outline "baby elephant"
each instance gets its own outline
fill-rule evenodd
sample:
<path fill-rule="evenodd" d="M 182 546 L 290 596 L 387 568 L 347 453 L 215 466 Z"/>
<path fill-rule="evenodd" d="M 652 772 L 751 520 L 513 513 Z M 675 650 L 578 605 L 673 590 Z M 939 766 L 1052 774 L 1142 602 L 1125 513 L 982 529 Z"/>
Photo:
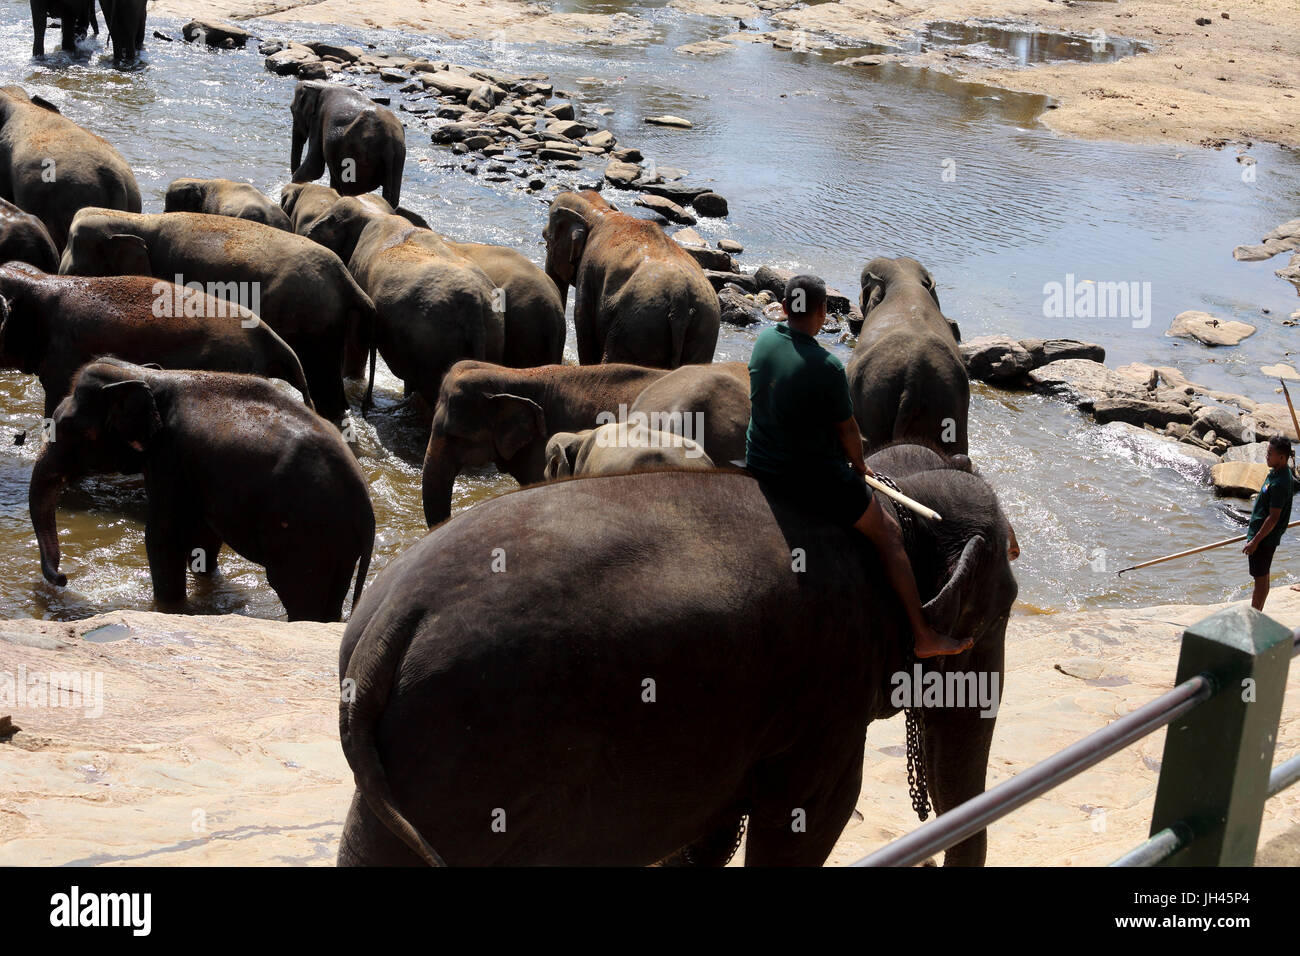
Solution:
<path fill-rule="evenodd" d="M 226 216 L 256 222 L 289 232 L 293 231 L 288 217 L 280 207 L 250 184 L 221 179 L 179 178 L 169 185 L 165 198 L 164 212 L 192 212 Z"/>
<path fill-rule="evenodd" d="M 609 422 L 581 432 L 558 432 L 547 443 L 545 476 L 547 480 L 572 476 L 667 470 L 706 470 L 714 468 L 714 463 L 696 441 L 672 433 L 652 430 L 643 422 Z"/>
<path fill-rule="evenodd" d="M 71 394 L 59 404 L 30 478 L 29 505 L 46 581 L 63 587 L 55 508 L 67 481 L 91 473 L 143 474 L 148 501 L 145 540 L 155 597 L 159 605 L 184 603 L 187 570 L 212 575 L 223 542 L 249 561 L 264 565 L 268 582 L 280 598 L 290 620 L 338 621 L 356 567 L 353 607 L 359 599 L 373 549 L 374 517 L 365 479 L 355 459 L 337 431 L 302 404 L 260 377 L 218 372 L 157 370 L 106 357 L 86 365 L 74 380 Z"/>
<path fill-rule="evenodd" d="M 48 231 L 40 220 L 4 199 L 0 199 L 0 263 L 18 261 L 32 265 L 47 273 L 58 272 L 59 254 Z"/>

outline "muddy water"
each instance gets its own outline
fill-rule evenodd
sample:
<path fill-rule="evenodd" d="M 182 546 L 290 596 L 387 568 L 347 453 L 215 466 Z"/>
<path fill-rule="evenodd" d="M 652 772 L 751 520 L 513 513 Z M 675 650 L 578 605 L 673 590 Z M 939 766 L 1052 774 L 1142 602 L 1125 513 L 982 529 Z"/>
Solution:
<path fill-rule="evenodd" d="M 568 6 L 586 12 L 628 10 L 654 25 L 653 41 L 621 48 L 440 41 L 309 26 L 263 25 L 263 34 L 357 42 L 519 71 L 544 71 L 588 107 L 611 106 L 608 124 L 624 143 L 719 189 L 731 202 L 732 216 L 696 227 L 707 239 L 734 238 L 747 248 L 740 262 L 812 270 L 852 295 L 862 263 L 877 254 L 914 255 L 935 272 L 945 310 L 969 337 L 990 332 L 1092 339 L 1106 345 L 1110 365 L 1140 360 L 1180 366 L 1192 379 L 1272 401 L 1272 384 L 1257 368 L 1283 358 L 1296 333 L 1279 322 L 1299 305 L 1291 287 L 1271 275 L 1279 263 L 1233 263 L 1232 246 L 1253 241 L 1300 209 L 1300 162 L 1292 151 L 1256 146 L 1256 181 L 1245 182 L 1233 152 L 1072 142 L 1054 136 L 1035 122 L 1044 101 L 902 66 L 868 71 L 834 65 L 863 49 L 794 54 L 748 43 L 721 57 L 682 57 L 675 46 L 732 32 L 735 22 L 681 14 L 664 6 L 575 1 Z M 1112 570 L 1137 559 L 1235 533 L 1236 526 L 1171 446 L 1096 427 L 1057 401 L 975 388 L 971 451 L 999 492 L 1019 534 L 1022 611 L 1244 597 L 1245 559 L 1233 553 L 1197 557 L 1167 571 L 1115 577 Z M 133 165 L 149 211 L 160 211 L 166 184 L 184 175 L 246 179 L 274 196 L 288 177 L 290 80 L 267 75 L 256 52 L 218 53 L 152 40 L 145 68 L 118 73 L 99 58 L 31 62 L 28 6 L 15 0 L 0 0 L 0 75 L 58 103 L 67 114 L 111 139 Z M 143 543 L 144 498 L 137 478 L 94 478 L 64 494 L 59 523 L 69 588 L 44 584 L 25 502 L 35 442 L 0 448 L 0 610 L 8 616 L 75 618 L 116 608 L 153 606 Z M 544 204 L 511 184 L 487 184 L 460 171 L 407 113 L 409 153 L 403 201 L 451 237 L 513 245 L 540 263 Z M 362 427 L 367 474 L 380 530 L 372 573 L 422 534 L 418 465 L 424 443 L 423 424 L 400 402 L 400 385 L 381 369 L 377 409 Z M 1151 283 L 1149 317 L 1044 319 L 1044 285 L 1068 278 Z M 216 581 L 190 585 L 193 610 L 283 616 L 260 570 L 225 551 Z M 1193 307 L 1249 321 L 1261 331 L 1235 350 L 1214 352 L 1162 334 L 1174 314 Z M 31 428 L 39 420 L 40 385 L 19 373 L 0 373 L 0 435 Z M 511 487 L 514 483 L 487 471 L 457 484 L 457 509 Z M 723 330 L 719 358 L 745 359 L 756 332 Z M 646 126 L 641 117 L 666 111 L 693 119 L 690 132 Z M 968 37 L 938 26 L 930 42 L 999 44 L 998 36 Z M 1021 44 L 1027 60 L 1061 46 Z M 1274 569 L 1289 572 L 1290 560 L 1280 553 Z M 150 22 L 177 35 L 178 22 Z M 846 360 L 848 347 L 825 339 Z"/>

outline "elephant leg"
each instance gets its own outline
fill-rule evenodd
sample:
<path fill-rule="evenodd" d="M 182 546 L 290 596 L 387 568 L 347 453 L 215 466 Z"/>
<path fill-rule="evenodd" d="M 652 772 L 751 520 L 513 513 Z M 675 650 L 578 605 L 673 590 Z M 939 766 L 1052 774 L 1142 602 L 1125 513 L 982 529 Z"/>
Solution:
<path fill-rule="evenodd" d="M 66 52 L 76 52 L 76 48 L 77 31 L 75 17 L 62 16 L 60 20 L 62 39 L 62 49 Z"/>
<path fill-rule="evenodd" d="M 47 25 L 47 15 L 44 3 L 36 2 L 31 4 L 34 37 L 33 52 L 34 57 L 43 58 L 45 54 L 44 41 Z"/>
<path fill-rule="evenodd" d="M 280 599 L 289 621 L 312 621 L 329 623 L 339 621 L 350 575 L 346 578 L 328 572 L 321 574 L 319 568 L 312 568 L 297 554 L 269 558 L 266 567 L 267 581 Z M 330 547 L 326 542 L 316 547 Z"/>
<path fill-rule="evenodd" d="M 985 791 L 988 760 L 996 721 L 994 716 L 982 717 L 980 705 L 969 707 L 927 708 L 924 713 L 924 732 L 925 764 L 929 792 L 937 814 L 942 814 Z M 986 634 L 969 654 L 970 660 L 962 667 L 990 683 L 996 675 L 999 700 L 1002 688 L 1005 621 L 995 632 Z M 984 866 L 987 849 L 987 831 L 980 832 L 947 850 L 944 857 L 944 866 Z"/>
<path fill-rule="evenodd" d="M 742 835 L 743 816 L 737 811 L 728 814 L 724 822 L 712 829 L 705 836 L 661 861 L 660 866 L 669 867 L 723 867 L 731 858 L 737 850 L 737 841 Z"/>
<path fill-rule="evenodd" d="M 826 791 L 801 798 L 791 796 L 788 785 L 793 778 L 782 768 L 770 767 L 760 775 L 778 783 L 773 794 L 758 793 L 750 820 L 746 842 L 745 866 L 822 866 L 830 854 L 850 817 L 861 791 L 862 749 L 860 744 L 852 750 L 840 774 Z M 809 765 L 802 762 L 797 772 L 807 773 Z M 812 772 L 818 772 L 814 763 Z"/>
<path fill-rule="evenodd" d="M 149 563 L 155 601 L 160 607 L 184 605 L 186 595 L 186 575 L 189 553 L 189 540 L 183 529 L 188 522 L 179 521 L 171 514 L 156 507 L 151 500 L 145 535 L 146 551 Z"/>
<path fill-rule="evenodd" d="M 218 565 L 218 557 L 223 544 L 222 538 L 204 522 L 200 521 L 199 526 L 192 530 L 190 537 L 191 544 L 188 555 L 188 566 L 195 575 L 210 577 L 215 575 Z"/>

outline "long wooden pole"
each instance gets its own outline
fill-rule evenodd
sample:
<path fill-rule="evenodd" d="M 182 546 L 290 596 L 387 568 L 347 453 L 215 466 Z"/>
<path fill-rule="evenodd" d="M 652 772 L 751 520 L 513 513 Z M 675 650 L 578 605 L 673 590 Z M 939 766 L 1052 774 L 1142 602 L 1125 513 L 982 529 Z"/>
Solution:
<path fill-rule="evenodd" d="M 941 516 L 935 511 L 907 496 L 889 487 L 870 476 L 863 476 L 866 484 L 900 504 L 921 515 L 937 522 L 943 521 Z"/>
<path fill-rule="evenodd" d="M 1284 380 L 1279 377 L 1279 381 L 1282 387 L 1292 419 L 1297 439 L 1300 439 L 1300 420 L 1297 419 L 1297 415 L 1286 385 Z"/>
<path fill-rule="evenodd" d="M 1117 576 L 1129 571 L 1143 568 L 1214 549 L 1236 543 L 1244 542 L 1248 537 L 1245 534 L 1150 560 L 1117 571 Z M 1300 524 L 1300 518 L 1287 525 L 1287 529 L 1293 528 Z"/>

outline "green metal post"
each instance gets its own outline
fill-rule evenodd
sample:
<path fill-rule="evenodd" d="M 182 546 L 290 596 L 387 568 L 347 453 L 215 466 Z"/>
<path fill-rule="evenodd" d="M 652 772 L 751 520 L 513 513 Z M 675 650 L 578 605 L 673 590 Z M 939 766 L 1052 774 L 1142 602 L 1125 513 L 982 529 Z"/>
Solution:
<path fill-rule="evenodd" d="M 1168 726 L 1150 834 L 1181 824 L 1191 831 L 1192 840 L 1159 864 L 1166 866 L 1248 866 L 1253 865 L 1266 797 L 1293 642 L 1291 631 L 1245 604 L 1223 610 L 1185 630 L 1175 684 L 1204 673 L 1215 684 L 1216 694 Z"/>

